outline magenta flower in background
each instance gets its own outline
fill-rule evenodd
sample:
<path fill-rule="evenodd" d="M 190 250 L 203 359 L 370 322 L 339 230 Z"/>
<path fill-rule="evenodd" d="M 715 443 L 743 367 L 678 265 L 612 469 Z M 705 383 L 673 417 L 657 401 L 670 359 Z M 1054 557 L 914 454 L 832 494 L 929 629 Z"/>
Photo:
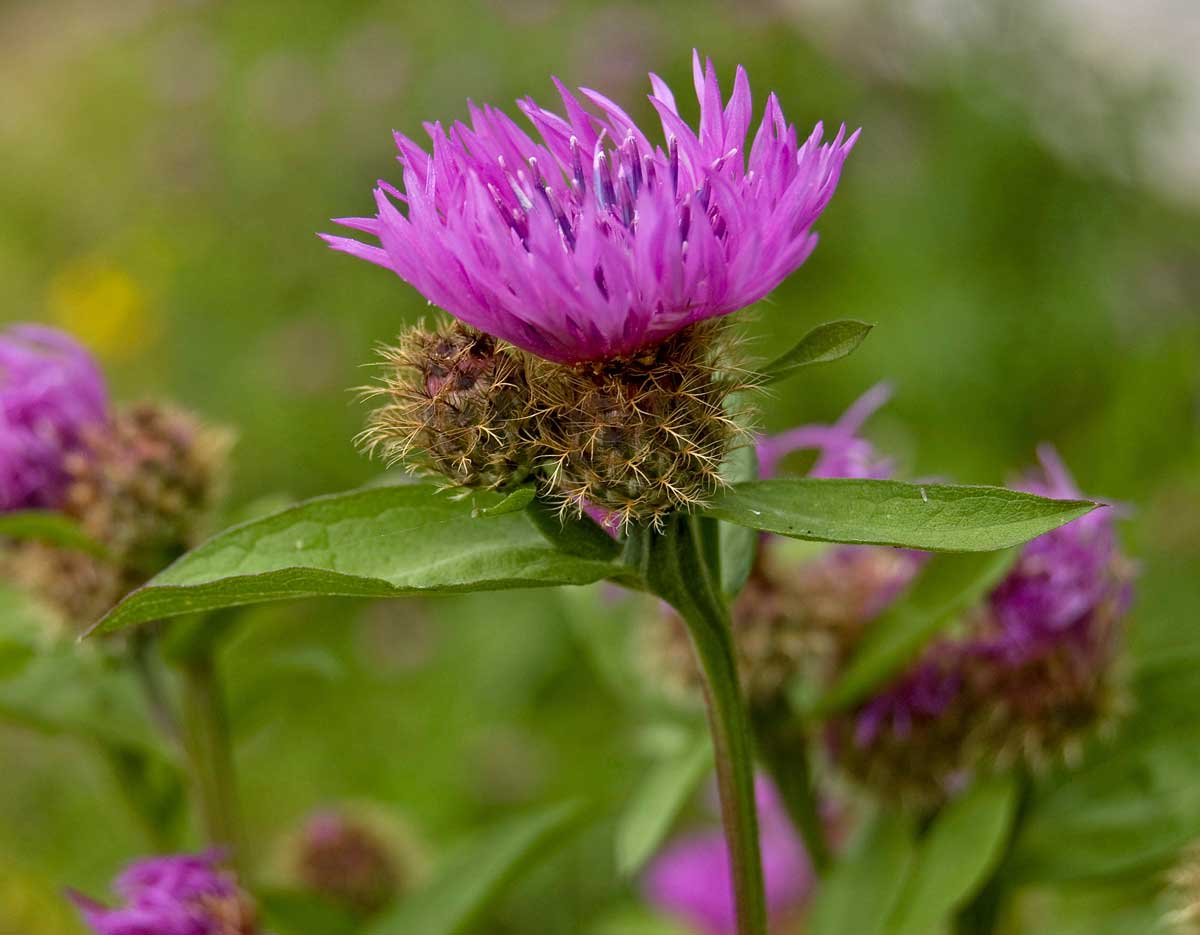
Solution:
<path fill-rule="evenodd" d="M 736 935 L 737 929 L 728 852 L 721 830 L 715 829 L 680 838 L 668 846 L 649 867 L 643 880 L 644 897 L 657 909 L 683 920 L 703 935 Z M 766 778 L 760 777 L 755 781 L 768 918 L 775 924 L 796 914 L 804 905 L 814 886 L 815 878 L 811 864 L 802 842 L 790 823 L 774 788 Z"/>
<path fill-rule="evenodd" d="M 459 320 L 547 359 L 567 364 L 626 355 L 661 341 L 694 322 L 730 314 L 766 296 L 809 257 L 818 240 L 811 227 L 830 200 L 857 132 L 846 139 L 844 127 L 826 144 L 820 123 L 803 142 L 771 94 L 763 118 L 747 147 L 752 108 L 747 74 L 739 66 L 729 103 L 723 103 L 713 64 L 702 65 L 697 53 L 692 64 L 701 118 L 695 131 L 680 117 L 671 88 L 653 74 L 650 100 L 662 122 L 665 146 L 655 145 L 619 105 L 589 88 L 580 92 L 602 115 L 593 115 L 556 79 L 566 116 L 542 108 L 528 97 L 517 104 L 541 137 L 537 142 L 499 109 L 469 105 L 471 124 L 427 124 L 432 154 L 402 134 L 395 134 L 403 170 L 403 191 L 381 181 L 375 192 L 376 216 L 336 221 L 378 239 L 379 247 L 350 238 L 322 235 L 332 247 L 390 269 Z"/>
<path fill-rule="evenodd" d="M 774 436 L 760 436 L 756 445 L 760 478 L 770 478 L 777 475 L 784 458 L 796 451 L 814 448 L 820 455 L 806 476 L 815 478 L 841 478 L 874 479 L 891 477 L 892 461 L 878 455 L 872 443 L 858 434 L 867 420 L 891 398 L 892 388 L 888 383 L 880 383 L 868 390 L 833 425 L 815 424 L 801 426 Z"/>
<path fill-rule="evenodd" d="M 854 722 L 853 742 L 862 749 L 878 743 L 903 746 L 908 738 L 936 737 L 933 746 L 963 745 L 959 731 L 974 730 L 980 742 L 994 746 L 984 754 L 1041 757 L 1070 754 L 1079 731 L 1104 714 L 1106 684 L 1119 643 L 1120 619 L 1130 603 L 1132 568 L 1117 548 L 1113 510 L 1102 508 L 1025 544 L 1014 566 L 988 596 L 965 636 L 942 640 L 927 649 L 920 661 L 890 686 L 859 709 Z M 1043 469 L 1017 485 L 1030 492 L 1057 498 L 1077 498 L 1082 495 L 1054 450 L 1046 445 L 1038 450 Z M 934 762 L 929 750 L 914 747 L 920 760 Z"/>
<path fill-rule="evenodd" d="M 222 856 L 217 850 L 196 855 L 178 855 L 147 858 L 134 863 L 117 878 L 113 888 L 126 905 L 111 910 L 79 894 L 71 894 L 85 921 L 99 935 L 255 935 L 259 932 L 251 903 L 230 874 L 219 868 Z"/>
<path fill-rule="evenodd" d="M 95 361 L 79 343 L 59 330 L 28 324 L 11 326 L 0 333 L 0 511 L 55 507 L 64 492 L 66 482 L 65 457 L 79 444 L 85 428 L 108 419 L 108 399 L 104 379 Z"/>

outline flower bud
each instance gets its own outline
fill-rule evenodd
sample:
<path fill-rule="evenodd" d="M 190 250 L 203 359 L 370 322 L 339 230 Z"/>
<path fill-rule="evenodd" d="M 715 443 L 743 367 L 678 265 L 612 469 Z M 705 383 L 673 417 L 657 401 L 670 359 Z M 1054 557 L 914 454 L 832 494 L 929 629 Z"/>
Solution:
<path fill-rule="evenodd" d="M 565 509 L 599 508 L 610 514 L 617 525 L 661 522 L 669 512 L 702 507 L 723 484 L 719 467 L 743 431 L 726 406 L 732 394 L 745 387 L 731 364 L 733 349 L 725 325 L 709 323 L 688 328 L 640 355 L 571 367 L 530 359 L 530 387 L 534 395 L 541 462 L 553 494 L 560 498 Z"/>
<path fill-rule="evenodd" d="M 295 871 L 299 881 L 306 887 L 360 914 L 371 914 L 385 907 L 407 887 L 406 869 L 397 852 L 386 837 L 366 822 L 337 811 L 322 811 L 311 816 L 304 825 L 296 846 Z"/>
<path fill-rule="evenodd" d="M 437 475 L 455 487 L 500 489 L 523 480 L 532 468 L 534 451 L 526 430 L 529 396 L 523 355 L 490 337 L 457 322 L 430 332 L 417 327 L 403 334 L 397 346 L 383 350 L 387 373 L 381 386 L 369 390 L 367 395 L 383 397 L 386 402 L 372 413 L 359 440 L 372 452 L 378 451 L 388 463 L 405 462 L 411 470 Z"/>
<path fill-rule="evenodd" d="M 189 412 L 170 406 L 142 403 L 120 410 L 107 428 L 91 430 L 86 436 L 86 448 L 68 458 L 67 467 L 71 481 L 64 510 L 76 517 L 89 535 L 106 546 L 125 574 L 124 591 L 137 586 L 201 540 L 207 532 L 206 523 L 223 487 L 227 456 L 232 440 L 228 431 L 206 425 Z"/>
<path fill-rule="evenodd" d="M 1111 510 L 1099 510 L 1029 542 L 1013 567 L 982 604 L 962 619 L 957 634 L 930 645 L 916 664 L 850 715 L 830 725 L 836 759 L 848 773 L 887 795 L 919 803 L 936 802 L 976 772 L 1005 768 L 1019 761 L 1034 770 L 1055 762 L 1077 762 L 1088 737 L 1110 728 L 1126 706 L 1120 662 L 1122 620 L 1129 603 L 1132 566 L 1117 550 Z M 1079 493 L 1054 453 L 1043 449 L 1044 475 L 1022 485 L 1033 492 L 1055 497 L 1079 497 Z"/>

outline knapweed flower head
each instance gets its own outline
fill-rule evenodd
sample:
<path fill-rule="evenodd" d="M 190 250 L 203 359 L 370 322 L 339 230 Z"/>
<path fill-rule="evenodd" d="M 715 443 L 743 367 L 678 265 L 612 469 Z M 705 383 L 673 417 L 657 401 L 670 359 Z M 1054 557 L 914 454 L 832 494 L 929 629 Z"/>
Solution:
<path fill-rule="evenodd" d="M 718 827 L 684 836 L 669 844 L 652 862 L 643 878 L 643 893 L 652 906 L 693 926 L 699 935 L 736 935 L 737 929 L 729 854 L 724 837 Z M 801 915 L 815 883 L 815 875 L 804 845 L 790 823 L 774 788 L 764 777 L 755 780 L 767 911 L 773 931 L 778 931 Z"/>
<path fill-rule="evenodd" d="M 253 902 L 239 887 L 233 876 L 221 868 L 220 852 L 211 851 L 196 855 L 177 855 L 148 858 L 134 863 L 117 878 L 113 888 L 124 904 L 112 909 L 79 894 L 71 894 L 84 920 L 97 935 L 260 935 Z"/>
<path fill-rule="evenodd" d="M 0 333 L 0 511 L 58 507 L 68 484 L 66 457 L 80 445 L 85 430 L 103 424 L 108 420 L 108 394 L 99 367 L 85 349 L 67 334 L 50 328 L 27 324 L 11 326 Z"/>
<path fill-rule="evenodd" d="M 923 557 L 910 551 L 878 547 L 843 546 L 800 557 L 789 554 L 787 543 L 765 535 L 748 579 L 730 609 L 743 689 L 754 702 L 766 702 L 780 694 L 799 673 L 820 679 L 857 640 L 866 625 L 902 591 L 919 568 Z M 890 389 L 882 384 L 865 393 L 836 423 L 803 425 L 777 436 L 759 437 L 756 444 L 760 476 L 776 476 L 787 454 L 804 449 L 818 453 L 808 476 L 863 478 L 888 476 L 892 467 L 860 433 L 864 422 L 889 398 Z M 646 630 L 640 653 L 656 682 L 678 697 L 699 698 L 700 682 L 684 626 L 668 608 Z"/>
<path fill-rule="evenodd" d="M 387 836 L 366 821 L 340 810 L 328 809 L 313 814 L 305 822 L 295 846 L 295 872 L 301 884 L 358 914 L 371 914 L 381 909 L 398 896 L 409 882 L 402 856 Z"/>
<path fill-rule="evenodd" d="M 1110 724 L 1123 705 L 1119 661 L 1123 617 L 1131 598 L 1132 566 L 1117 549 L 1113 509 L 1097 510 L 1024 545 L 1013 567 L 980 605 L 966 615 L 957 633 L 930 646 L 916 664 L 836 729 L 838 757 L 855 774 L 874 785 L 917 800 L 938 798 L 975 772 L 1022 761 L 1034 768 L 1056 761 L 1077 759 L 1088 735 Z M 1077 498 L 1081 494 L 1055 452 L 1046 446 L 1039 451 L 1043 469 L 1018 485 L 1031 492 L 1059 498 Z"/>
<path fill-rule="evenodd" d="M 233 437 L 227 430 L 207 424 L 188 411 L 170 405 L 139 403 L 120 408 L 106 428 L 86 433 L 84 447 L 67 461 L 71 482 L 64 507 L 94 539 L 104 544 L 124 571 L 126 589 L 138 586 L 189 548 L 195 546 L 206 532 L 205 524 L 224 487 L 226 461 Z"/>
<path fill-rule="evenodd" d="M 817 243 L 811 228 L 831 198 L 856 134 L 846 138 L 844 128 L 827 144 L 820 123 L 804 141 L 786 119 L 774 94 L 768 97 L 763 118 L 751 139 L 752 103 L 748 75 L 739 67 L 728 104 L 723 101 L 714 66 L 694 55 L 693 70 L 701 117 L 695 130 L 680 115 L 671 88 L 652 74 L 650 100 L 660 119 L 665 139 L 657 145 L 616 102 L 591 89 L 579 90 L 595 112 L 556 79 L 564 113 L 547 110 L 528 97 L 517 104 L 541 139 L 536 140 L 501 110 L 469 104 L 470 123 L 426 124 L 432 152 L 402 134 L 395 134 L 404 176 L 402 189 L 381 181 L 375 192 L 376 216 L 342 219 L 338 223 L 376 238 L 378 246 L 345 237 L 324 236 L 332 247 L 390 269 L 460 321 L 550 361 L 572 364 L 636 355 L 696 322 L 727 315 L 764 298 L 807 258 Z"/>

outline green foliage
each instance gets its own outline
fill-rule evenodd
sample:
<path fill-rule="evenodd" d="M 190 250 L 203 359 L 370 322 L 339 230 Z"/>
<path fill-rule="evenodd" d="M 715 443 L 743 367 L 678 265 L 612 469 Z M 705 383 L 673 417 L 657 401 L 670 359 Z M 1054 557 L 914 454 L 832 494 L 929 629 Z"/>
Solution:
<path fill-rule="evenodd" d="M 809 927 L 811 935 L 884 935 L 888 918 L 898 905 L 915 858 L 914 832 L 909 818 L 892 812 L 881 811 L 861 832 L 845 856 L 821 883 L 813 902 Z"/>
<path fill-rule="evenodd" d="M 846 543 L 888 545 L 933 551 L 961 552 L 998 550 L 1018 545 L 1092 511 L 1097 505 L 1085 500 L 1051 500 L 999 487 L 916 484 L 885 480 L 782 478 L 740 483 L 717 495 L 707 512 L 710 516 L 756 529 L 801 539 Z"/>
<path fill-rule="evenodd" d="M 475 519 L 469 501 L 452 499 L 426 484 L 364 489 L 315 499 L 224 532 L 191 552 L 120 603 L 98 626 L 100 633 L 170 616 L 273 600 L 320 595 L 371 597 L 591 583 L 618 571 L 606 562 L 575 557 L 551 548 L 522 512 Z M 480 495 L 478 501 L 497 500 Z"/>
<path fill-rule="evenodd" d="M 34 539 L 64 548 L 77 550 L 102 558 L 108 554 L 105 546 L 88 536 L 76 522 L 62 513 L 45 510 L 25 510 L 0 513 L 0 537 L 15 539 Z"/>
<path fill-rule="evenodd" d="M 919 655 L 922 648 L 966 609 L 980 599 L 1005 572 L 1016 557 L 1014 549 L 995 552 L 938 554 L 930 559 L 912 585 L 871 624 L 864 639 L 825 696 L 816 703 L 814 714 L 824 716 L 844 709 L 867 697 Z"/>
<path fill-rule="evenodd" d="M 863 322 L 852 320 L 839 320 L 818 325 L 806 334 L 793 348 L 764 367 L 761 372 L 762 382 L 773 383 L 787 379 L 809 365 L 835 361 L 848 356 L 855 351 L 875 326 Z"/>
<path fill-rule="evenodd" d="M 680 749 L 656 762 L 639 783 L 618 822 L 616 833 L 616 859 L 618 872 L 625 876 L 635 875 L 661 845 L 678 815 L 712 765 L 712 744 L 706 733 L 695 737 Z"/>
<path fill-rule="evenodd" d="M 939 813 L 920 841 L 911 872 L 899 901 L 887 923 L 887 935 L 924 935 L 945 930 L 955 911 L 967 903 L 995 868 L 1010 834 L 1017 801 L 1017 783 L 1011 775 L 976 782 Z"/>
<path fill-rule="evenodd" d="M 749 527 L 733 523 L 721 523 L 719 529 L 722 591 L 729 598 L 740 592 L 750 574 L 756 556 L 760 538 L 757 531 Z M 733 450 L 723 466 L 722 475 L 728 483 L 733 484 L 757 479 L 758 473 L 757 455 L 753 446 L 748 444 Z"/>
<path fill-rule="evenodd" d="M 561 841 L 580 820 L 582 812 L 577 804 L 563 804 L 507 820 L 463 844 L 444 858 L 431 882 L 421 889 L 407 896 L 394 908 L 386 911 L 366 928 L 366 935 L 463 935 L 531 864 Z"/>

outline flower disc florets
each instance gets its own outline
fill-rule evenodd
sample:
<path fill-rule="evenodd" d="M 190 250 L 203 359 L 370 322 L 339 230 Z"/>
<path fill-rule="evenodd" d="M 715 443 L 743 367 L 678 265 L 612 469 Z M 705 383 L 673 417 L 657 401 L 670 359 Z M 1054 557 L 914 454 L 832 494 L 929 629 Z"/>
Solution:
<path fill-rule="evenodd" d="M 68 482 L 65 461 L 67 454 L 78 447 L 85 429 L 108 421 L 108 396 L 99 367 L 84 348 L 67 335 L 53 329 L 32 325 L 15 325 L 0 333 L 0 511 L 36 508 L 57 508 Z"/>
<path fill-rule="evenodd" d="M 396 346 L 384 349 L 386 373 L 381 386 L 368 391 L 368 396 L 386 400 L 371 415 L 360 441 L 370 450 L 379 452 L 389 463 L 404 462 L 412 469 L 438 475 L 455 487 L 500 489 L 527 478 L 536 456 L 534 442 L 529 433 L 528 418 L 532 403 L 524 355 L 493 338 L 457 322 L 431 331 L 416 327 L 403 334 Z"/>
<path fill-rule="evenodd" d="M 154 857 L 136 862 L 117 878 L 114 889 L 126 905 L 111 910 L 78 894 L 71 894 L 86 923 L 98 935 L 260 935 L 254 904 L 229 873 L 220 868 L 221 855 L 216 851 L 203 854 Z"/>
<path fill-rule="evenodd" d="M 803 143 L 771 94 L 761 123 L 747 147 L 751 116 L 750 82 L 739 67 L 729 104 L 723 104 L 714 68 L 694 57 L 694 78 L 701 111 L 698 132 L 681 120 L 671 89 L 653 74 L 651 101 L 661 120 L 666 143 L 656 146 L 621 107 L 593 90 L 580 91 L 600 113 L 590 114 L 573 94 L 556 81 L 566 115 L 555 114 L 526 99 L 518 105 L 542 138 L 538 143 L 499 109 L 470 105 L 471 125 L 457 122 L 447 132 L 440 123 L 426 125 L 433 153 L 401 134 L 395 135 L 403 168 L 403 191 L 381 181 L 375 193 L 377 215 L 337 222 L 377 238 L 378 247 L 343 237 L 325 236 L 330 246 L 390 269 L 459 320 L 546 359 L 566 364 L 633 356 L 697 322 L 731 313 L 764 297 L 807 258 L 817 243 L 812 226 L 831 198 L 855 135 L 846 140 L 844 129 L 827 145 L 820 124 Z"/>

